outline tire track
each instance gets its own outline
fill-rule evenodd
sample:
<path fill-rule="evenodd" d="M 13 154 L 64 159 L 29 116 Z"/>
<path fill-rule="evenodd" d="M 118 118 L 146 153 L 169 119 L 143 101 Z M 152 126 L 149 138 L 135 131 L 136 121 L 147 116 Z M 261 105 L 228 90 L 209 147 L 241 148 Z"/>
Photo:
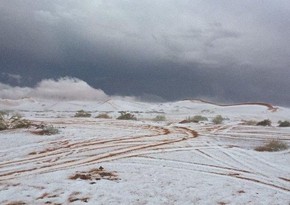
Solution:
<path fill-rule="evenodd" d="M 213 168 L 223 170 L 230 171 L 234 171 L 242 173 L 246 173 L 255 174 L 246 170 L 239 169 L 230 167 L 221 166 L 210 164 L 201 163 L 195 162 L 187 162 L 179 160 L 165 159 L 158 158 L 146 156 L 142 156 L 143 158 L 147 158 L 149 159 L 163 161 L 176 163 L 180 163 L 190 165 L 196 165 L 209 168 Z"/>
<path fill-rule="evenodd" d="M 74 167 L 87 165 L 94 164 L 98 162 L 102 162 L 132 156 L 141 151 L 154 148 L 158 148 L 166 145 L 173 144 L 193 138 L 197 137 L 198 133 L 194 131 L 187 128 L 181 127 L 176 127 L 171 131 L 166 128 L 162 128 L 160 133 L 161 135 L 157 135 L 145 136 L 148 137 L 157 137 L 157 142 L 144 144 L 128 147 L 118 149 L 120 150 L 115 150 L 101 154 L 97 154 L 96 156 L 92 156 L 84 158 L 77 160 L 73 159 L 73 160 L 70 159 L 52 164 L 39 166 L 32 168 L 25 169 L 21 170 L 17 170 L 3 173 L 0 174 L 0 181 L 6 180 L 25 175 L 37 174 L 49 172 L 66 169 Z M 182 137 L 178 137 L 177 139 L 163 139 L 163 137 L 170 134 L 182 134 Z M 31 162 L 36 162 L 30 159 L 26 159 L 26 163 L 31 166 Z M 15 162 L 11 162 L 14 166 L 19 165 L 20 161 Z M 140 139 L 140 135 L 136 137 L 130 137 L 130 139 Z M 118 140 L 110 140 L 110 142 L 120 142 L 119 138 Z M 43 165 L 43 161 L 36 161 Z M 69 147 L 72 148 L 77 150 L 76 147 Z M 59 156 L 54 155 L 54 159 Z M 93 148 L 95 146 L 89 145 Z M 63 152 L 58 154 L 64 154 Z M 84 146 L 81 147 L 84 148 Z"/>
<path fill-rule="evenodd" d="M 155 126 L 145 126 L 144 128 L 148 129 L 151 131 L 155 132 L 154 134 L 129 137 L 124 137 L 115 139 L 107 140 L 95 140 L 97 139 L 92 140 L 92 139 L 85 141 L 80 141 L 69 144 L 67 140 L 65 143 L 64 143 L 59 144 L 58 142 L 59 147 L 49 148 L 43 151 L 41 151 L 36 155 L 38 156 L 27 157 L 23 159 L 0 162 L 0 168 L 5 167 L 9 165 L 11 166 L 15 164 L 24 163 L 28 162 L 29 163 L 33 161 L 33 160 L 37 160 L 45 158 L 52 156 L 56 156 L 64 153 L 65 150 L 76 149 L 94 146 L 97 145 L 114 144 L 122 142 L 126 142 L 126 140 L 132 140 L 149 138 L 153 138 L 160 135 L 167 135 L 171 132 L 166 128 Z M 98 146 L 100 147 L 94 147 L 100 149 L 104 147 L 102 146 Z"/>
<path fill-rule="evenodd" d="M 194 150 L 206 158 L 212 160 L 216 162 L 220 162 L 221 164 L 236 168 L 240 167 L 249 172 L 254 173 L 258 175 L 267 179 L 267 181 L 262 183 L 269 184 L 282 188 L 281 184 L 286 184 L 281 182 L 281 178 L 277 179 L 277 177 L 273 177 L 272 173 L 278 170 L 284 171 L 279 168 L 258 157 L 244 149 L 239 148 L 239 149 L 228 151 L 222 144 L 214 148 L 219 151 L 226 157 L 220 157 L 224 160 L 222 161 L 210 155 L 211 152 L 205 152 L 199 149 Z M 227 139 L 232 139 L 236 140 L 236 144 L 239 140 L 243 141 L 248 140 L 252 140 L 249 142 L 253 142 L 253 140 L 265 141 L 264 131 L 260 133 L 260 132 L 255 133 L 254 137 L 244 137 L 248 134 L 244 131 L 248 130 L 238 125 L 236 126 L 229 127 L 224 130 L 225 126 L 218 127 L 218 128 L 214 126 L 214 129 L 209 128 L 205 128 L 212 133 L 208 134 L 204 134 L 204 136 L 209 137 L 216 139 L 220 142 L 231 142 Z M 246 177 L 244 180 L 250 180 L 255 181 L 258 179 Z M 232 136 L 236 134 L 235 129 L 238 129 L 240 136 Z M 262 129 L 258 127 L 253 130 L 259 129 L 258 130 Z M 287 191 L 289 189 L 284 187 Z"/>
<path fill-rule="evenodd" d="M 254 173 L 248 172 L 244 172 L 240 170 L 231 170 L 231 168 L 223 167 L 214 167 L 208 166 L 208 164 L 197 163 L 183 162 L 187 165 L 193 165 L 190 167 L 188 166 L 180 168 L 180 166 L 176 165 L 176 164 L 181 162 L 174 160 L 172 160 L 151 158 L 145 157 L 145 158 L 151 160 L 149 161 L 155 160 L 159 163 L 157 164 L 151 163 L 149 164 L 143 163 L 139 161 L 133 164 L 142 164 L 150 166 L 161 166 L 161 165 L 160 161 L 165 160 L 163 161 L 172 162 L 170 166 L 162 164 L 162 169 L 163 168 L 173 169 L 178 169 L 182 171 L 194 171 L 199 173 L 208 174 L 221 177 L 225 177 L 230 178 L 236 180 L 248 181 L 261 186 L 275 190 L 286 192 L 289 196 L 290 194 L 290 188 L 285 187 L 283 186 L 277 185 L 273 183 L 265 181 L 262 181 L 262 179 L 256 179 L 257 175 Z M 210 170 L 198 169 L 195 165 L 203 167 L 210 168 Z M 282 178 L 281 180 L 287 181 L 289 179 Z M 216 168 L 218 170 L 214 171 L 213 172 L 212 168 Z M 175 166 L 171 166 L 173 162 Z M 224 171 L 222 172 L 217 172 L 219 171 Z M 132 163 L 134 162 L 129 162 Z"/>

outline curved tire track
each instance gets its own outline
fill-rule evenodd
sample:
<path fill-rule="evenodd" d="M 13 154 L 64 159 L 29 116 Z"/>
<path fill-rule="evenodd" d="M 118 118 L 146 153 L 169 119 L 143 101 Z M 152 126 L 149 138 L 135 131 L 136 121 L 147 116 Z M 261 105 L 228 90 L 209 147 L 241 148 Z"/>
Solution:
<path fill-rule="evenodd" d="M 181 127 L 174 127 L 170 129 L 162 127 L 153 126 L 145 127 L 156 132 L 150 135 L 134 136 L 103 141 L 66 144 L 63 146 L 58 147 L 54 150 L 48 150 L 40 155 L 42 156 L 29 157 L 24 159 L 5 162 L 1 163 L 0 169 L 5 167 L 6 169 L 10 167 L 12 170 L 0 171 L 0 181 L 33 174 L 37 174 L 72 168 L 75 167 L 93 164 L 100 162 L 108 161 L 137 155 L 143 150 L 150 150 L 156 148 L 161 148 L 167 145 L 173 144 L 193 138 L 197 137 L 198 133 L 187 128 Z M 98 149 L 106 148 L 109 146 L 113 147 L 114 149 L 108 152 L 91 155 L 77 159 L 72 159 L 72 156 L 68 157 L 70 155 L 82 149 L 84 154 L 93 150 Z M 165 138 L 165 136 L 174 134 L 183 136 L 171 139 Z M 25 165 L 29 168 L 19 170 L 14 168 L 20 165 Z M 131 145 L 136 140 L 137 145 Z M 146 139 L 150 139 L 147 143 Z M 145 141 L 140 141 L 141 139 Z"/>

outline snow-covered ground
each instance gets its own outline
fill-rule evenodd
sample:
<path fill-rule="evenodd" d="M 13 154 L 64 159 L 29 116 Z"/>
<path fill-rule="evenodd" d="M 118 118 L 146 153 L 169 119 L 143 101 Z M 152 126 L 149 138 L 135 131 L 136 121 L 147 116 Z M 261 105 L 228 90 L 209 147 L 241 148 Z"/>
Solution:
<path fill-rule="evenodd" d="M 285 204 L 290 205 L 290 150 L 275 152 L 258 152 L 253 149 L 272 139 L 278 139 L 290 145 L 290 128 L 277 128 L 278 120 L 290 120 L 290 108 L 271 109 L 264 105 L 239 105 L 223 107 L 198 101 L 189 100 L 167 103 L 149 103 L 119 100 L 112 100 L 101 102 L 59 102 L 28 99 L 21 100 L 0 100 L 0 110 L 17 112 L 35 123 L 45 122 L 59 129 L 59 134 L 46 136 L 31 134 L 30 129 L 19 129 L 0 131 L 0 204 L 79 204 L 221 204 Z M 258 120 L 271 119 L 272 127 L 242 125 L 245 120 Z M 179 122 L 190 116 L 202 115 L 208 118 L 207 122 L 181 124 Z M 117 120 L 120 111 L 129 111 L 137 117 L 138 121 Z M 74 118 L 74 114 L 81 109 L 91 112 L 92 118 Z M 211 124 L 211 119 L 217 115 L 222 115 L 226 120 L 220 125 Z M 107 113 L 113 119 L 99 119 L 94 117 L 101 113 Z M 151 121 L 158 115 L 164 115 L 167 120 L 160 122 Z"/>

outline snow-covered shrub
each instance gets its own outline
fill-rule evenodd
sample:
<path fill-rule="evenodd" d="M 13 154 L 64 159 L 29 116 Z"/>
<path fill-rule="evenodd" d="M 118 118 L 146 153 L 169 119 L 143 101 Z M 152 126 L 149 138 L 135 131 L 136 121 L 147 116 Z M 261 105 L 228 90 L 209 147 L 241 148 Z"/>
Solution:
<path fill-rule="evenodd" d="M 288 149 L 288 145 L 284 142 L 283 142 L 276 140 L 271 140 L 271 141 L 262 146 L 259 146 L 254 149 L 257 151 L 262 152 L 266 151 L 271 152 L 280 151 Z"/>
<path fill-rule="evenodd" d="M 45 136 L 46 135 L 52 135 L 60 133 L 59 132 L 59 130 L 52 125 L 47 125 L 42 129 Z"/>
<path fill-rule="evenodd" d="M 258 126 L 271 126 L 271 124 L 272 122 L 268 119 L 261 121 L 256 124 Z"/>
<path fill-rule="evenodd" d="M 0 115 L 0 130 L 11 129 L 26 128 L 30 127 L 31 123 L 29 120 L 23 119 L 21 115 L 19 114 L 13 114 L 10 118 L 8 113 L 1 112 Z"/>
<path fill-rule="evenodd" d="M 8 128 L 8 127 L 4 120 L 1 120 L 0 118 L 0 131 L 3 130 L 9 129 Z"/>
<path fill-rule="evenodd" d="M 137 120 L 137 119 L 134 114 L 133 114 L 126 112 L 122 111 L 121 110 L 120 115 L 117 119 L 122 120 Z"/>
<path fill-rule="evenodd" d="M 290 127 L 290 122 L 288 121 L 278 121 L 279 127 Z"/>
<path fill-rule="evenodd" d="M 0 131 L 3 130 L 7 129 L 8 128 L 6 123 L 4 117 L 3 113 L 0 113 Z"/>
<path fill-rule="evenodd" d="M 30 127 L 31 123 L 29 120 L 23 119 L 21 115 L 19 114 L 15 114 L 11 116 L 9 120 L 9 126 L 11 129 L 26 128 Z"/>
<path fill-rule="evenodd" d="M 73 116 L 76 117 L 91 117 L 91 114 L 89 112 L 82 110 L 81 110 L 77 111 L 77 113 Z"/>
<path fill-rule="evenodd" d="M 191 117 L 191 121 L 197 123 L 201 121 L 208 121 L 208 118 L 200 115 L 195 115 L 192 119 Z"/>
<path fill-rule="evenodd" d="M 48 125 L 42 124 L 38 126 L 37 126 L 36 130 L 31 131 L 31 133 L 38 135 L 51 135 L 58 134 L 59 132 L 59 130 L 52 125 Z"/>
<path fill-rule="evenodd" d="M 153 117 L 153 121 L 165 121 L 166 119 L 167 118 L 163 115 L 157 115 L 154 119 Z"/>
<path fill-rule="evenodd" d="M 243 125 L 247 125 L 252 126 L 257 125 L 257 121 L 253 120 L 245 120 L 244 122 L 243 120 Z"/>
<path fill-rule="evenodd" d="M 196 115 L 192 117 L 188 117 L 184 120 L 179 123 L 192 123 L 192 122 L 194 123 L 198 123 L 202 121 L 208 121 L 208 118 L 200 115 Z"/>
<path fill-rule="evenodd" d="M 218 115 L 216 116 L 212 119 L 212 122 L 215 124 L 222 124 L 224 120 L 224 118 L 220 115 Z"/>
<path fill-rule="evenodd" d="M 106 113 L 102 113 L 97 116 L 95 117 L 97 118 L 108 119 L 112 118 Z"/>

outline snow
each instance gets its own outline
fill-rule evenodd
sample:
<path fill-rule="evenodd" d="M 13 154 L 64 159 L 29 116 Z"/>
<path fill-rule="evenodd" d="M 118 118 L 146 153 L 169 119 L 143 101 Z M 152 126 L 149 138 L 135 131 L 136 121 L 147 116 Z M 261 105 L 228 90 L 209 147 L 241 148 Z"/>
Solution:
<path fill-rule="evenodd" d="M 290 128 L 278 128 L 277 124 L 279 120 L 290 120 L 290 108 L 280 107 L 274 111 L 263 105 L 238 105 L 225 107 L 198 101 L 184 101 L 164 103 L 154 103 L 136 102 L 131 100 L 117 99 L 96 102 L 66 101 L 55 101 L 31 99 L 20 100 L 0 100 L 1 109 L 15 112 L 36 123 L 44 122 L 52 125 L 61 130 L 59 134 L 47 136 L 34 135 L 30 132 L 32 128 L 0 131 L 0 204 L 8 204 L 12 202 L 22 202 L 26 204 L 256 204 L 290 204 L 290 149 L 277 152 L 258 152 L 253 149 L 272 139 L 278 139 L 290 145 Z M 99 180 L 69 179 L 78 172 L 88 173 L 93 169 L 98 169 L 101 165 L 107 173 L 115 173 L 118 179 L 103 178 Z M 270 119 L 274 125 L 270 127 L 250 126 L 240 124 L 245 120 L 263 120 Z M 196 115 L 202 115 L 207 117 L 209 121 L 198 123 L 179 124 L 184 118 Z M 121 110 L 131 112 L 139 119 L 137 121 L 115 120 Z M 82 109 L 93 113 L 91 118 L 73 118 L 75 112 Z M 217 115 L 227 118 L 222 125 L 213 125 L 210 120 Z M 101 119 L 93 118 L 101 113 L 108 113 L 113 119 Z M 158 115 L 164 115 L 167 121 L 155 122 L 151 120 Z"/>

